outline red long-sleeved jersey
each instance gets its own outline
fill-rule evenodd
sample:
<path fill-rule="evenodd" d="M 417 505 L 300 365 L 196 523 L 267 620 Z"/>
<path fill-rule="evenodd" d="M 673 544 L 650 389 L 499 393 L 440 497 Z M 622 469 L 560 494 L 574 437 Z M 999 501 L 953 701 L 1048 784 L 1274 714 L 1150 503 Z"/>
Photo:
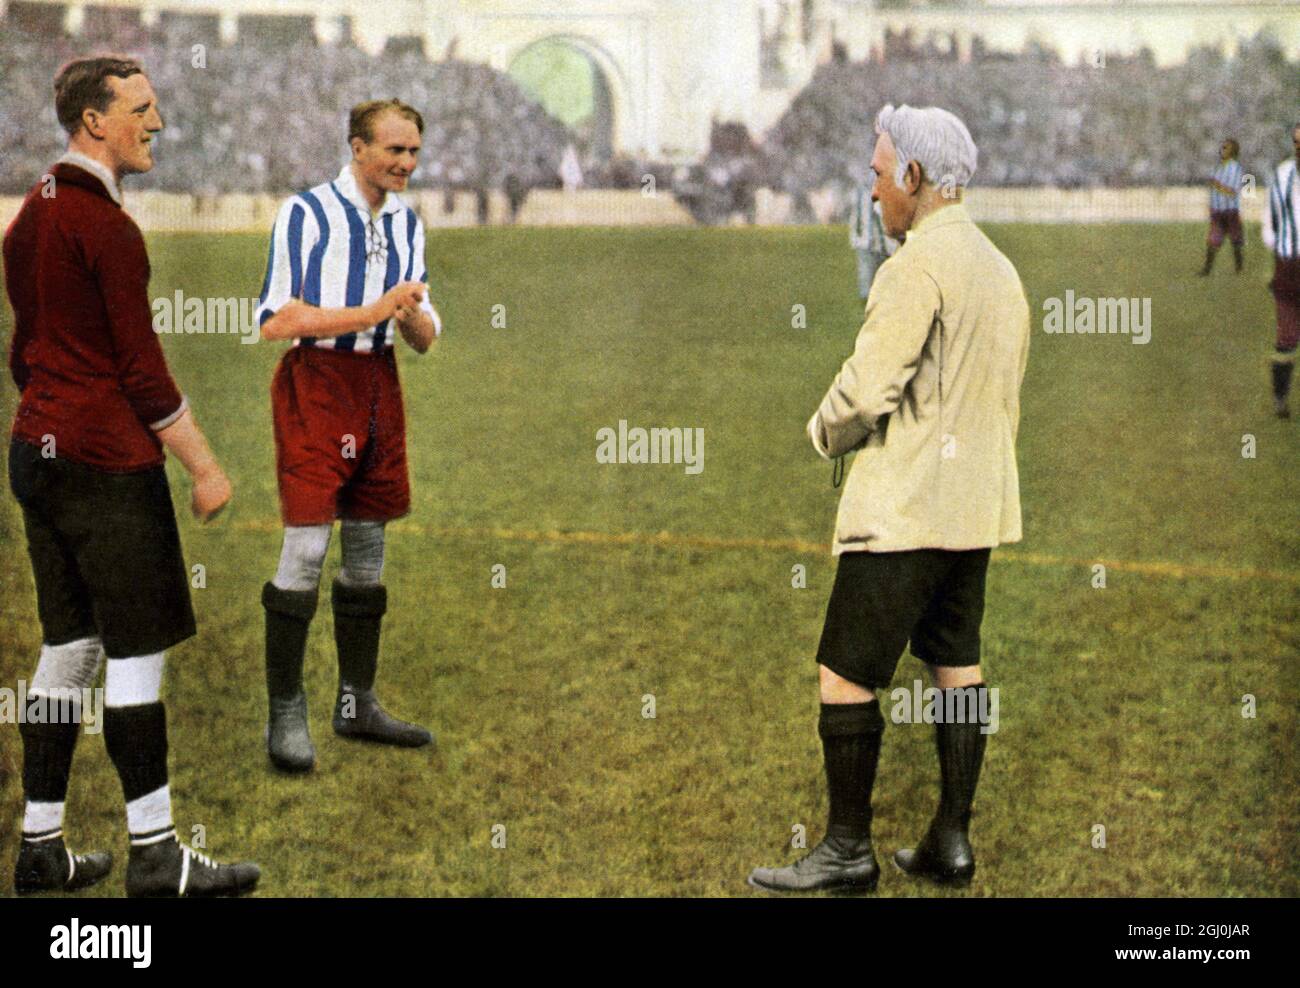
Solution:
<path fill-rule="evenodd" d="M 21 396 L 12 431 L 13 438 L 40 446 L 54 436 L 54 455 L 110 472 L 133 472 L 162 464 L 164 451 L 153 429 L 164 427 L 183 410 L 183 399 L 170 374 L 153 327 L 147 291 L 150 269 L 144 239 L 137 225 L 113 199 L 97 176 L 63 161 L 52 168 L 53 184 L 39 183 L 31 189 L 5 235 L 3 253 L 6 288 L 16 317 L 9 364 Z"/>

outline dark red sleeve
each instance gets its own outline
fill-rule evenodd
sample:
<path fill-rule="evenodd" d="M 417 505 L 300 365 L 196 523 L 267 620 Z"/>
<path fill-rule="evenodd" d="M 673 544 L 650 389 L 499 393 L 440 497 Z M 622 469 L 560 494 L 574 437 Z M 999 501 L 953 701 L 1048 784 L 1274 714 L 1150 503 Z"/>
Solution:
<path fill-rule="evenodd" d="M 26 234 L 26 228 L 20 229 L 17 216 L 6 233 L 3 245 L 3 257 L 5 281 L 14 317 L 14 325 L 9 360 L 12 377 L 20 393 L 25 388 L 30 376 L 30 370 L 23 355 L 29 339 L 32 304 L 29 274 L 30 263 L 24 264 L 24 260 L 30 261 L 34 248 Z"/>
<path fill-rule="evenodd" d="M 30 369 L 23 358 L 23 352 L 26 346 L 29 333 L 26 327 L 26 320 L 15 305 L 14 310 L 14 328 L 11 345 L 9 364 L 13 379 L 19 392 L 25 388 L 30 376 Z"/>
<path fill-rule="evenodd" d="M 152 315 L 148 297 L 149 263 L 143 237 L 135 223 L 127 220 L 112 231 L 112 237 L 101 242 L 95 261 L 95 270 L 107 313 L 120 386 L 138 419 L 148 427 L 169 418 L 181 407 L 182 397 L 169 372 L 160 344 L 152 327 Z"/>

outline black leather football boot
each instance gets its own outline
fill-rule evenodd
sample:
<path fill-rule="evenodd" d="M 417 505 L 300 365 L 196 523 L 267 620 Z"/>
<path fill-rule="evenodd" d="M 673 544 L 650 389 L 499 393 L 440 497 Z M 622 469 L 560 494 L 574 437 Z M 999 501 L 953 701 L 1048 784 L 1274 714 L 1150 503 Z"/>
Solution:
<path fill-rule="evenodd" d="M 74 891 L 94 885 L 107 876 L 112 867 L 112 855 L 107 852 L 93 852 L 83 855 L 77 855 L 68 850 L 61 834 L 32 840 L 24 838 L 21 843 L 14 873 L 14 889 L 19 895 L 50 891 Z"/>
<path fill-rule="evenodd" d="M 747 881 L 753 887 L 775 892 L 805 892 L 829 890 L 863 893 L 874 892 L 880 875 L 870 836 L 854 838 L 829 834 L 806 855 L 790 865 L 782 868 L 755 868 Z"/>

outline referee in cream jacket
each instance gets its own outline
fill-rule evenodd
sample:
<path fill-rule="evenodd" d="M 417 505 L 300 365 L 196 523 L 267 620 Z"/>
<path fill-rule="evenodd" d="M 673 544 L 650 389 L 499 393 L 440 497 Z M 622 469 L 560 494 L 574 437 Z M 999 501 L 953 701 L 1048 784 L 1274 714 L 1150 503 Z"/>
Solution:
<path fill-rule="evenodd" d="M 818 652 L 821 703 L 819 724 L 829 791 L 829 822 L 823 841 L 790 867 L 754 869 L 749 883 L 771 891 L 874 890 L 879 871 L 871 840 L 871 795 L 885 723 L 876 693 L 888 686 L 906 646 L 925 664 L 944 701 L 935 730 L 942 782 L 938 809 L 926 835 L 914 849 L 899 850 L 894 858 L 901 871 L 945 884 L 968 885 L 975 868 L 967 827 L 987 737 L 980 719 L 990 709 L 979 662 L 986 571 L 992 546 L 1021 539 L 1021 523 L 1015 445 L 1030 330 L 1028 305 L 1015 267 L 971 221 L 961 196 L 976 167 L 977 150 L 964 123 L 944 109 L 888 105 L 877 115 L 873 199 L 880 202 L 886 233 L 907 241 L 878 271 L 855 346 L 807 427 L 817 453 L 830 460 L 857 450 L 840 503 L 833 551 L 839 561 Z"/>

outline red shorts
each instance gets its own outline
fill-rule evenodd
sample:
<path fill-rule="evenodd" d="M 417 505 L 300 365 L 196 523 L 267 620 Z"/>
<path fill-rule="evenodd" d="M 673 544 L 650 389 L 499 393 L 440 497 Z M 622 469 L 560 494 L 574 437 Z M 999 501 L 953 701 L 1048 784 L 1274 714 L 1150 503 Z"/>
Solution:
<path fill-rule="evenodd" d="M 1210 226 L 1208 238 L 1208 242 L 1211 246 L 1220 247 L 1226 235 L 1233 244 L 1240 245 L 1244 243 L 1244 235 L 1239 211 L 1235 210 L 1216 211 L 1212 210 L 1210 216 Z"/>
<path fill-rule="evenodd" d="M 281 514 L 285 526 L 299 526 L 332 523 L 336 518 L 383 521 L 399 518 L 409 512 L 410 494 L 406 455 L 404 411 L 395 357 L 390 347 L 382 356 L 299 345 L 289 350 L 279 362 L 272 384 L 272 405 Z"/>
<path fill-rule="evenodd" d="M 1294 352 L 1300 342 L 1300 258 L 1294 259 L 1275 258 L 1275 268 L 1274 277 L 1270 284 L 1275 299 L 1277 314 L 1277 326 L 1276 349 L 1281 352 Z"/>

